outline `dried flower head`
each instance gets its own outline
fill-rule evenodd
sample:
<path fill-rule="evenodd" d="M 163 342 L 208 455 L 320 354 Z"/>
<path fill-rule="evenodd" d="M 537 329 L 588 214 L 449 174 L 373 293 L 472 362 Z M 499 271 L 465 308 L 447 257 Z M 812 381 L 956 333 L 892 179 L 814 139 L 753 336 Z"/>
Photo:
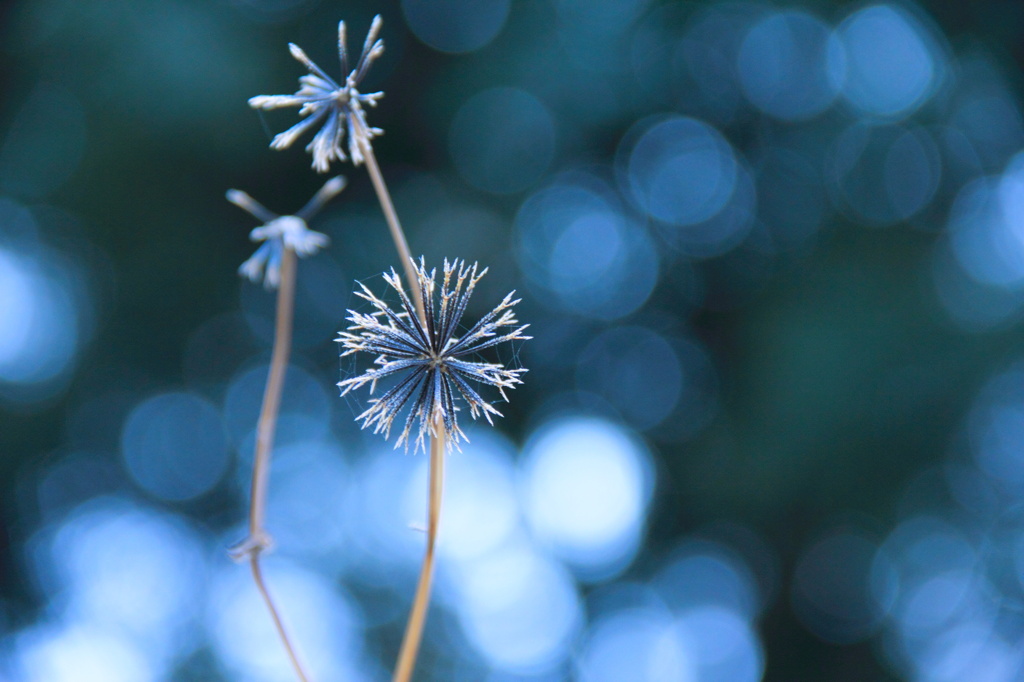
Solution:
<path fill-rule="evenodd" d="M 250 232 L 250 239 L 254 242 L 263 242 L 256 252 L 239 267 L 239 273 L 255 283 L 263 279 L 266 289 L 274 289 L 279 285 L 281 258 L 286 248 L 292 249 L 299 257 L 311 256 L 329 244 L 328 235 L 310 230 L 306 224 L 328 201 L 344 189 L 346 182 L 342 176 L 330 179 L 303 208 L 294 215 L 279 216 L 266 208 L 246 193 L 235 188 L 225 193 L 228 200 L 251 214 L 264 223 Z"/>
<path fill-rule="evenodd" d="M 312 167 L 318 172 L 328 172 L 331 161 L 346 161 L 346 156 L 341 146 L 347 127 L 349 152 L 353 164 L 358 165 L 364 161 L 359 141 L 369 144 L 372 138 L 383 133 L 381 129 L 368 127 L 362 105 L 375 106 L 384 93 L 380 92 L 364 94 L 357 89 L 372 64 L 384 51 L 383 41 L 376 38 L 383 23 L 379 15 L 374 17 L 357 64 L 349 72 L 345 22 L 339 22 L 339 53 L 344 84 L 339 85 L 318 66 L 295 44 L 289 44 L 290 53 L 307 68 L 310 74 L 300 77 L 301 88 L 293 95 L 258 96 L 248 99 L 252 108 L 268 110 L 284 107 L 300 106 L 299 115 L 305 118 L 289 129 L 275 136 L 269 146 L 278 150 L 288 148 L 298 137 L 319 124 L 323 125 L 305 149 L 313 156 Z"/>
<path fill-rule="evenodd" d="M 501 364 L 470 361 L 467 357 L 506 341 L 530 339 L 522 333 L 529 325 L 519 326 L 512 309 L 519 299 L 513 300 L 514 290 L 499 305 L 474 324 L 460 337 L 455 336 L 474 288 L 487 271 L 459 260 L 450 263 L 445 259 L 439 301 L 435 303 L 436 269 L 427 271 L 422 257 L 415 267 L 418 288 L 424 304 L 425 324 L 420 320 L 395 270 L 384 274 L 384 279 L 398 294 L 403 309 L 398 313 L 363 285 L 359 295 L 377 310 L 369 315 L 348 310 L 351 326 L 336 339 L 345 349 L 342 356 L 362 350 L 377 355 L 376 368 L 338 383 L 343 395 L 368 383 L 372 394 L 378 380 L 400 374 L 397 383 L 379 398 L 370 400 L 370 407 L 356 418 L 363 421 L 363 429 L 373 424 L 375 434 L 383 431 L 387 439 L 396 416 L 411 402 L 402 433 L 396 443 L 407 445 L 413 422 L 420 421 L 415 449 L 422 449 L 427 433 L 435 434 L 435 415 L 439 415 L 447 437 L 448 448 L 458 447 L 458 439 L 467 439 L 457 424 L 455 398 L 458 393 L 465 400 L 474 419 L 483 414 L 491 424 L 491 415 L 501 416 L 500 412 L 480 396 L 467 380 L 496 386 L 507 403 L 506 389 L 522 383 L 520 376 L 526 369 L 507 369 Z M 515 327 L 514 331 L 498 334 L 502 327 Z"/>

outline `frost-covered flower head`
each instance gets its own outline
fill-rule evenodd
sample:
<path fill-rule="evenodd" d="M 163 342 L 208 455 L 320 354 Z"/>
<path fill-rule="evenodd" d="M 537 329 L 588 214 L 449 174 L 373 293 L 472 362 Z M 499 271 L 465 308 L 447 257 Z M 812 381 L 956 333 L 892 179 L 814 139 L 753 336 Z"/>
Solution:
<path fill-rule="evenodd" d="M 274 289 L 280 284 L 280 264 L 285 248 L 293 250 L 300 258 L 314 254 L 329 244 L 329 236 L 309 229 L 307 223 L 328 201 L 344 189 L 346 182 L 343 177 L 339 176 L 328 181 L 300 211 L 293 215 L 281 216 L 272 212 L 244 192 L 234 189 L 227 191 L 226 199 L 245 210 L 264 223 L 250 232 L 250 239 L 254 242 L 263 242 L 256 252 L 239 267 L 239 273 L 255 283 L 262 279 L 267 289 Z"/>
<path fill-rule="evenodd" d="M 384 52 L 384 42 L 376 38 L 383 23 L 379 15 L 374 17 L 358 61 L 353 69 L 349 71 L 345 22 L 339 22 L 339 54 L 344 82 L 340 85 L 318 66 L 295 44 L 289 44 L 290 53 L 307 68 L 310 74 L 300 77 L 301 88 L 293 95 L 256 96 L 249 99 L 251 108 L 267 110 L 300 105 L 299 115 L 305 117 L 299 123 L 274 137 L 270 146 L 278 150 L 288 148 L 300 136 L 320 124 L 320 128 L 306 148 L 313 156 L 312 166 L 317 172 L 326 173 L 332 161 L 346 161 L 346 156 L 341 146 L 347 127 L 349 152 L 353 164 L 358 165 L 363 162 L 360 139 L 368 144 L 372 138 L 383 133 L 381 129 L 368 127 L 362 105 L 375 106 L 384 93 L 380 92 L 364 94 L 357 89 L 372 64 Z"/>
<path fill-rule="evenodd" d="M 435 415 L 440 413 L 448 448 L 458 448 L 458 439 L 467 440 L 457 423 L 456 395 L 460 396 L 469 406 L 471 416 L 475 419 L 481 414 L 492 424 L 491 415 L 501 416 L 500 412 L 481 397 L 469 381 L 495 386 L 507 403 L 505 390 L 522 383 L 520 376 L 526 369 L 506 369 L 503 365 L 468 360 L 480 351 L 507 341 L 530 339 L 522 333 L 529 325 L 519 325 L 512 309 L 519 299 L 513 300 L 514 291 L 507 295 L 499 305 L 474 324 L 459 338 L 456 334 L 474 288 L 487 271 L 461 261 L 445 262 L 440 293 L 436 300 L 436 269 L 427 271 L 422 257 L 419 264 L 413 263 L 425 312 L 425 324 L 420 320 L 395 271 L 384 273 L 384 280 L 398 293 L 402 311 L 397 312 L 363 285 L 357 294 L 377 309 L 369 315 L 348 310 L 351 326 L 336 339 L 345 349 L 342 356 L 361 351 L 375 354 L 378 367 L 338 383 L 343 395 L 368 383 L 372 394 L 379 379 L 397 375 L 397 383 L 379 398 L 370 400 L 370 407 L 356 418 L 388 438 L 395 418 L 410 404 L 403 430 L 394 447 L 404 443 L 408 448 L 408 439 L 413 423 L 419 421 L 416 449 L 423 449 L 426 435 L 435 433 Z M 503 327 L 514 327 L 513 331 L 498 333 Z"/>

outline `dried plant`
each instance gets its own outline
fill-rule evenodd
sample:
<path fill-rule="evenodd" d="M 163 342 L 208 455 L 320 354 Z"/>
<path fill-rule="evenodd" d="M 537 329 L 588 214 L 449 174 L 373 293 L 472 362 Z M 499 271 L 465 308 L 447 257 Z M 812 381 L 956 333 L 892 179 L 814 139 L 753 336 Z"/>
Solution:
<path fill-rule="evenodd" d="M 335 82 L 293 43 L 290 53 L 308 69 L 296 94 L 252 97 L 250 107 L 266 110 L 298 105 L 302 121 L 272 139 L 271 148 L 286 149 L 302 134 L 322 125 L 305 149 L 313 156 L 312 168 L 325 173 L 332 162 L 349 160 L 366 166 L 404 270 L 412 300 L 394 270 L 384 278 L 399 295 L 402 310 L 396 312 L 364 286 L 361 296 L 377 309 L 369 315 L 349 311 L 352 326 L 339 337 L 346 354 L 361 351 L 376 353 L 379 367 L 340 382 L 343 394 L 369 383 L 372 391 L 379 379 L 406 374 L 397 385 L 371 404 L 358 418 L 388 435 L 395 417 L 409 404 L 411 409 L 397 444 L 406 443 L 412 426 L 418 418 L 417 448 L 422 450 L 429 435 L 430 465 L 425 556 L 394 672 L 394 682 L 407 682 L 413 673 L 429 604 L 443 495 L 445 452 L 466 438 L 457 425 L 455 395 L 465 400 L 474 419 L 481 415 L 489 420 L 500 412 L 480 396 L 467 380 L 496 387 L 507 401 L 504 389 L 516 387 L 524 370 L 471 360 L 470 356 L 505 341 L 528 339 L 514 316 L 512 294 L 459 337 L 455 337 L 474 287 L 486 271 L 459 261 L 445 262 L 439 300 L 435 306 L 436 272 L 412 260 L 406 238 L 375 156 L 371 141 L 384 132 L 367 124 L 363 105 L 375 106 L 384 93 L 361 94 L 357 88 L 385 47 L 378 37 L 382 22 L 378 15 L 372 23 L 356 66 L 349 72 L 344 21 L 339 24 L 338 45 L 344 84 Z M 278 290 L 277 317 L 273 356 L 258 427 L 248 538 L 232 552 L 236 557 L 250 560 L 254 578 L 300 680 L 308 680 L 264 583 L 259 566 L 259 554 L 271 545 L 263 524 L 270 454 L 290 345 L 297 255 L 310 255 L 326 245 L 327 236 L 308 230 L 308 218 L 344 186 L 338 178 L 329 182 L 303 210 L 292 216 L 277 216 L 243 193 L 233 189 L 227 197 L 265 223 L 250 235 L 264 244 L 240 267 L 240 274 Z M 340 146 L 348 133 L 348 155 Z"/>
<path fill-rule="evenodd" d="M 426 325 L 419 320 L 395 270 L 384 274 L 385 281 L 397 292 L 402 308 L 401 312 L 394 311 L 364 285 L 358 295 L 377 309 L 370 315 L 349 310 L 352 326 L 337 339 L 345 349 L 342 356 L 361 351 L 378 356 L 375 362 L 380 367 L 339 382 L 343 394 L 370 383 L 372 393 L 379 379 L 400 375 L 401 381 L 379 398 L 370 400 L 370 407 L 356 418 L 363 421 L 363 428 L 373 425 L 375 434 L 383 431 L 388 438 L 394 420 L 412 400 L 405 426 L 395 445 L 408 444 L 408 436 L 415 421 L 420 422 L 415 448 L 424 449 L 425 436 L 435 435 L 433 415 L 441 414 L 449 450 L 466 437 L 457 423 L 455 396 L 459 394 L 469 407 L 474 420 L 482 413 L 491 424 L 491 415 L 501 416 L 500 412 L 480 396 L 467 380 L 496 386 L 507 403 L 505 390 L 523 382 L 519 377 L 526 369 L 507 369 L 502 365 L 467 360 L 480 351 L 507 341 L 529 339 L 521 333 L 530 325 L 523 325 L 505 334 L 497 333 L 501 328 L 518 326 L 512 308 L 519 300 L 512 300 L 514 291 L 459 338 L 455 336 L 475 286 L 487 271 L 461 261 L 445 262 L 439 304 L 435 306 L 436 270 L 428 271 L 422 258 L 416 269 L 418 289 L 425 306 Z"/>
<path fill-rule="evenodd" d="M 241 190 L 229 190 L 226 195 L 229 200 L 265 223 L 250 233 L 251 240 L 263 242 L 254 255 L 242 264 L 238 273 L 256 283 L 262 278 L 267 289 L 278 289 L 272 358 L 257 426 L 249 512 L 248 537 L 229 551 L 234 560 L 249 562 L 255 583 L 271 615 L 278 633 L 299 679 L 304 681 L 308 679 L 264 580 L 260 563 L 260 555 L 272 546 L 273 542 L 264 525 L 270 461 L 280 403 L 291 344 L 297 256 L 310 256 L 328 244 L 326 235 L 309 230 L 307 223 L 328 201 L 344 189 L 345 179 L 339 176 L 328 181 L 300 211 L 293 215 L 278 216 Z"/>

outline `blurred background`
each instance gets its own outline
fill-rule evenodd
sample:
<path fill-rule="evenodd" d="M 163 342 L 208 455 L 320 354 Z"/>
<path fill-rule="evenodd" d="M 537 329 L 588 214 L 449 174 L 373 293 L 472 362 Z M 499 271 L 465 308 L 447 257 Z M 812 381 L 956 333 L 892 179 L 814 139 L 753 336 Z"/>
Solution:
<path fill-rule="evenodd" d="M 887 680 L 1002 682 L 1024 677 L 1024 124 L 1022 120 L 1024 7 L 1020 2 L 669 2 L 653 0 L 414 0 L 368 3 L 309 0 L 20 0 L 0 9 L 0 679 L 17 681 L 286 680 L 292 676 L 245 567 L 230 563 L 225 548 L 243 538 L 255 418 L 269 359 L 274 297 L 237 277 L 255 221 L 224 200 L 225 189 L 240 188 L 281 214 L 296 211 L 321 184 L 300 148 L 274 153 L 269 139 L 296 121 L 294 109 L 258 114 L 245 104 L 250 95 L 292 93 L 304 69 L 287 54 L 290 40 L 336 75 L 336 23 L 345 18 L 356 51 L 375 12 L 383 15 L 387 50 L 361 88 L 388 93 L 369 120 L 387 131 L 375 147 L 416 254 L 477 260 L 491 268 L 472 302 L 477 316 L 515 287 L 535 339 L 489 357 L 531 370 L 495 428 L 467 428 L 472 443 L 451 457 L 435 595 L 418 680 L 640 682 Z M 278 548 L 266 561 L 269 581 L 315 680 L 385 680 L 395 657 L 422 553 L 427 457 L 395 450 L 354 423 L 366 394 L 338 398 L 335 382 L 364 366 L 336 351 L 356 279 L 382 293 L 380 272 L 398 263 L 364 169 L 344 167 L 350 186 L 311 226 L 332 236 L 331 249 L 300 264 L 295 343 L 275 455 L 268 522 Z"/>

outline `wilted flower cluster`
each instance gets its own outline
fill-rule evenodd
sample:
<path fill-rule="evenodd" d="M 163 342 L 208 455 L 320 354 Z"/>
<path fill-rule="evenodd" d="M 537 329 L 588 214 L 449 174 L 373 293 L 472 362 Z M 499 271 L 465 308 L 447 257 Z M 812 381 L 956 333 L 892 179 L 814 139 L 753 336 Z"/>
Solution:
<path fill-rule="evenodd" d="M 306 205 L 294 215 L 281 216 L 269 210 L 246 193 L 235 188 L 225 193 L 228 200 L 251 214 L 264 223 L 250 232 L 250 239 L 255 242 L 263 242 L 256 252 L 240 266 L 239 273 L 255 283 L 262 279 L 266 288 L 275 289 L 280 283 L 280 263 L 285 248 L 290 248 L 300 257 L 312 255 L 328 245 L 329 239 L 327 235 L 310 230 L 306 224 L 325 204 L 345 187 L 346 180 L 339 176 L 328 181 Z"/>
<path fill-rule="evenodd" d="M 305 117 L 297 124 L 274 137 L 270 146 L 275 149 L 287 149 L 299 136 L 319 125 L 323 125 L 306 148 L 313 156 L 312 167 L 318 172 L 327 172 L 332 161 L 343 161 L 347 158 L 341 146 L 347 127 L 349 155 L 356 166 L 364 161 L 360 145 L 361 140 L 367 143 L 374 137 L 383 133 L 382 129 L 369 127 L 366 121 L 363 103 L 374 107 L 384 92 L 362 94 L 357 89 L 372 64 L 384 51 L 383 41 L 377 38 L 382 22 L 379 15 L 374 18 L 355 69 L 349 70 L 346 42 L 346 28 L 344 20 L 339 23 L 339 53 L 344 83 L 340 85 L 317 65 L 296 44 L 289 44 L 291 54 L 307 68 L 310 74 L 300 77 L 301 88 L 292 95 L 263 95 L 250 98 L 249 103 L 252 108 L 267 110 L 300 105 L 299 115 Z"/>
<path fill-rule="evenodd" d="M 394 270 L 384 274 L 385 281 L 398 293 L 402 311 L 397 312 L 363 285 L 358 295 L 377 309 L 369 315 L 349 310 L 348 320 L 353 324 L 336 339 L 345 349 L 342 355 L 363 351 L 377 355 L 376 367 L 339 383 L 343 394 L 369 383 L 372 393 L 379 379 L 398 376 L 397 383 L 380 397 L 370 401 L 370 407 L 359 416 L 364 428 L 373 425 L 375 434 L 383 431 L 388 438 L 394 419 L 410 404 L 402 433 L 395 445 L 406 444 L 414 422 L 419 421 L 416 449 L 421 449 L 428 434 L 437 435 L 434 422 L 439 416 L 446 434 L 448 447 L 458 447 L 458 440 L 466 437 L 457 424 L 455 396 L 460 395 L 466 402 L 474 419 L 483 414 L 491 423 L 491 415 L 501 416 L 500 412 L 480 396 L 467 380 L 495 386 L 507 401 L 504 390 L 522 383 L 520 376 L 526 369 L 507 369 L 501 364 L 470 361 L 467 357 L 506 341 L 530 339 L 522 333 L 529 325 L 519 326 L 512 309 L 519 300 L 513 300 L 514 291 L 507 295 L 500 304 L 474 324 L 459 338 L 456 334 L 475 286 L 487 271 L 459 260 L 444 263 L 442 284 L 436 301 L 436 268 L 428 272 L 422 258 L 415 267 L 418 287 L 424 305 L 425 319 L 421 320 Z M 516 327 L 512 332 L 498 333 L 504 327 Z"/>

